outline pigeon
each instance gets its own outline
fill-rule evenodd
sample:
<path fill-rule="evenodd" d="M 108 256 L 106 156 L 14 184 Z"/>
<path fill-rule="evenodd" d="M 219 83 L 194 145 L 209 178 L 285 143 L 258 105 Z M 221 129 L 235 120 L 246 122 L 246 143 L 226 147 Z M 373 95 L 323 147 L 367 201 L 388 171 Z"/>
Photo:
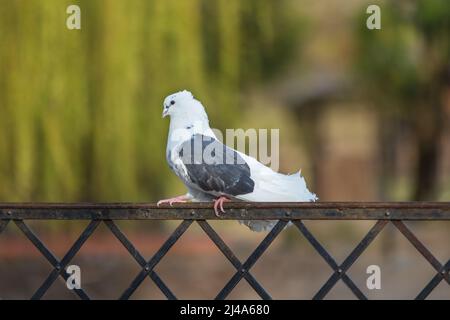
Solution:
<path fill-rule="evenodd" d="M 254 158 L 231 148 L 219 141 L 210 126 L 207 114 L 201 102 L 194 98 L 191 92 L 185 90 L 167 96 L 164 101 L 162 117 L 170 116 L 170 122 L 166 152 L 166 159 L 171 170 L 180 178 L 187 188 L 187 194 L 167 199 L 160 200 L 156 205 L 178 203 L 192 201 L 214 201 L 214 211 L 216 215 L 225 214 L 223 203 L 229 201 L 276 202 L 309 202 L 318 200 L 316 195 L 308 190 L 306 183 L 300 172 L 288 175 L 279 173 L 259 162 Z M 254 231 L 270 231 L 278 221 L 268 220 L 239 221 Z"/>

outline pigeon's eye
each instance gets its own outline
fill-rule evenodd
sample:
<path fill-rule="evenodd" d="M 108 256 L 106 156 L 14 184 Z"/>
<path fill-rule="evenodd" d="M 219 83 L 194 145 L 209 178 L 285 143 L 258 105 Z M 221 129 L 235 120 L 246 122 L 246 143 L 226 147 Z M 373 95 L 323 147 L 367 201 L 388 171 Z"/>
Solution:
<path fill-rule="evenodd" d="M 171 105 L 174 105 L 175 103 L 174 99 L 173 101 L 172 99 L 170 102 Z"/>

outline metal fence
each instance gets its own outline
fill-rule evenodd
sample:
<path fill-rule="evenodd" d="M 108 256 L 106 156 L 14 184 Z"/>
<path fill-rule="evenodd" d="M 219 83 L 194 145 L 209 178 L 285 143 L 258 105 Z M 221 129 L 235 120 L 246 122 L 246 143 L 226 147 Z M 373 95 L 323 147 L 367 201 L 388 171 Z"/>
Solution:
<path fill-rule="evenodd" d="M 312 299 L 323 299 L 338 281 L 342 280 L 359 299 L 368 299 L 365 295 L 346 273 L 388 223 L 392 223 L 430 264 L 435 269 L 436 274 L 417 295 L 415 299 L 425 299 L 444 279 L 450 286 L 450 259 L 443 263 L 437 260 L 434 256 L 403 222 L 410 220 L 450 220 L 450 203 L 425 203 L 421 202 L 411 203 L 322 203 L 226 203 L 226 213 L 216 218 L 210 203 L 195 203 L 160 207 L 150 204 L 0 204 L 0 235 L 9 223 L 15 223 L 29 240 L 54 268 L 31 298 L 41 299 L 58 277 L 68 278 L 65 269 L 87 240 L 94 232 L 100 223 L 104 223 L 142 268 L 139 273 L 119 298 L 128 299 L 148 276 L 168 299 L 176 299 L 175 295 L 155 271 L 155 267 L 193 223 L 197 223 L 234 267 L 236 272 L 217 295 L 215 299 L 225 299 L 241 280 L 245 279 L 262 299 L 271 299 L 270 295 L 250 272 L 252 267 L 289 222 L 293 224 L 334 271 Z M 373 226 L 342 263 L 338 263 L 325 249 L 301 220 L 374 220 Z M 206 220 L 277 220 L 279 221 L 244 262 L 240 261 L 229 247 Z M 147 261 L 118 227 L 114 220 L 181 220 L 180 224 L 151 258 Z M 58 259 L 26 224 L 25 220 L 90 220 L 90 222 L 62 259 Z M 82 289 L 73 289 L 80 299 L 89 299 L 88 294 Z"/>

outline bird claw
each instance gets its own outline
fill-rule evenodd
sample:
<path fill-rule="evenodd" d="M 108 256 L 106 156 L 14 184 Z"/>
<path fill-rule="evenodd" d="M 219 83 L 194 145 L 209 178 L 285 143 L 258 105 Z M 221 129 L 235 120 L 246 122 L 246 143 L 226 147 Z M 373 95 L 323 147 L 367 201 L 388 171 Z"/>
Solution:
<path fill-rule="evenodd" d="M 222 213 L 225 213 L 224 206 L 223 208 L 223 203 L 226 202 L 230 201 L 231 200 L 223 196 L 222 196 L 220 197 L 214 201 L 214 212 L 217 217 L 220 217 L 219 208 Z"/>
<path fill-rule="evenodd" d="M 158 207 L 162 204 L 168 204 L 171 206 L 173 206 L 174 203 L 183 203 L 187 202 L 187 200 L 185 196 L 178 196 L 173 198 L 163 199 L 157 202 L 157 207 Z"/>

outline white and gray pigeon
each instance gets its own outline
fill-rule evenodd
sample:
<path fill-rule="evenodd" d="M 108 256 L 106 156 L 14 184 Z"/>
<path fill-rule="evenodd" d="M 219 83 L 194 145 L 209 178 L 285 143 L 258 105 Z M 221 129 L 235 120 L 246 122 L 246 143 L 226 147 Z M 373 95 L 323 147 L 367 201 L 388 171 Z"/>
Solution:
<path fill-rule="evenodd" d="M 170 205 L 174 203 L 192 201 L 214 201 L 214 213 L 219 216 L 219 210 L 224 214 L 223 202 L 233 200 L 267 202 L 305 202 L 316 201 L 317 197 L 307 189 L 306 182 L 300 173 L 289 175 L 285 175 L 274 171 L 250 156 L 228 147 L 219 141 L 209 125 L 208 117 L 201 102 L 195 99 L 191 92 L 185 90 L 168 96 L 164 101 L 162 117 L 170 116 L 170 123 L 166 153 L 167 162 L 174 173 L 181 179 L 188 189 L 188 193 L 184 195 L 159 201 L 158 206 L 165 203 Z M 252 221 L 240 221 L 254 231 L 270 230 L 277 222 L 270 220 L 254 220 Z"/>

